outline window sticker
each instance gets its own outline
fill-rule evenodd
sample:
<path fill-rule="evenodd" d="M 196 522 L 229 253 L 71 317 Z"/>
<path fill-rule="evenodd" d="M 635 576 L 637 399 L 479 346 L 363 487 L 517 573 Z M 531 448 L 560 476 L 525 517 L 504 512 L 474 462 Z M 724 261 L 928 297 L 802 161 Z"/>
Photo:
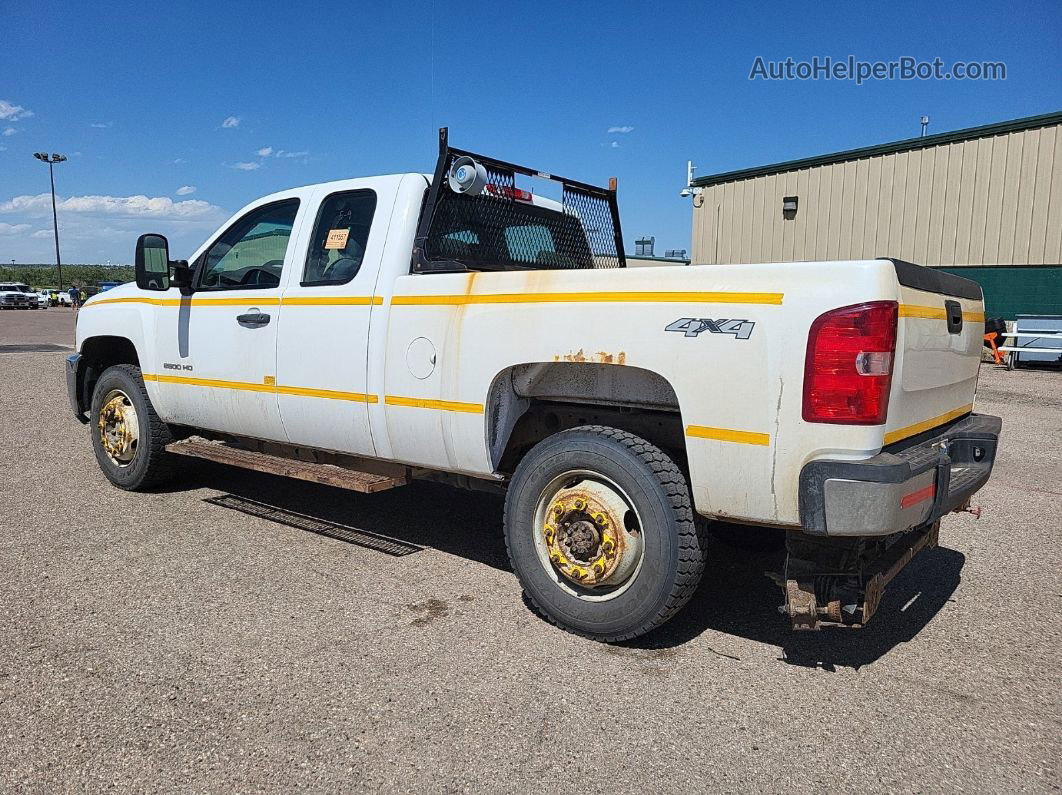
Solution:
<path fill-rule="evenodd" d="M 346 247 L 350 232 L 349 228 L 331 229 L 328 233 L 324 247 L 326 250 L 333 249 L 342 249 Z"/>

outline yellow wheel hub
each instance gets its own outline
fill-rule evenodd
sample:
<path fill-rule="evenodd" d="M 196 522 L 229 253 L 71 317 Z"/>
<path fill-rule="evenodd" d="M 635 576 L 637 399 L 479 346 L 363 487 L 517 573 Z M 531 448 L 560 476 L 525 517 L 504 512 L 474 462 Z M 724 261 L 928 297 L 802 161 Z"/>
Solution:
<path fill-rule="evenodd" d="M 127 465 L 135 456 L 139 438 L 139 426 L 137 412 L 128 396 L 119 390 L 113 390 L 105 398 L 99 412 L 98 423 L 101 445 L 110 458 L 120 466 Z"/>
<path fill-rule="evenodd" d="M 617 584 L 629 577 L 641 555 L 641 532 L 627 528 L 624 523 L 629 510 L 624 498 L 608 485 L 589 479 L 585 479 L 568 488 L 562 488 L 554 494 L 545 512 L 544 523 L 540 529 L 550 563 L 567 580 L 586 588 Z"/>

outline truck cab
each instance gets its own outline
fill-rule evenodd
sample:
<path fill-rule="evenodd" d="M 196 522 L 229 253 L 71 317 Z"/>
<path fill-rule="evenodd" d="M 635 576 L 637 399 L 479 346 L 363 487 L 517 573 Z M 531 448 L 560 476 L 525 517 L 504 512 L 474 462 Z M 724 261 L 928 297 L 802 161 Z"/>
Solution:
<path fill-rule="evenodd" d="M 336 467 L 390 477 L 395 486 L 421 476 L 507 492 L 505 535 L 514 568 L 532 603 L 552 622 L 598 640 L 633 638 L 664 622 L 688 600 L 704 566 L 705 535 L 720 519 L 746 526 L 748 539 L 779 532 L 787 547 L 786 605 L 795 627 L 860 626 L 870 618 L 898 561 L 937 541 L 940 517 L 965 505 L 991 474 L 1000 421 L 972 413 L 984 320 L 980 289 L 972 282 L 896 260 L 625 269 L 614 185 L 606 189 L 450 148 L 443 134 L 436 171 L 344 180 L 281 191 L 248 204 L 185 261 L 172 260 L 165 237 L 141 235 L 136 252 L 137 281 L 90 298 L 77 320 L 77 353 L 68 360 L 68 385 L 75 414 L 89 423 L 98 462 L 110 481 L 123 488 L 145 489 L 171 476 L 176 457 L 193 454 L 332 483 L 310 469 Z M 559 182 L 560 199 L 546 198 L 520 187 L 516 176 Z"/>

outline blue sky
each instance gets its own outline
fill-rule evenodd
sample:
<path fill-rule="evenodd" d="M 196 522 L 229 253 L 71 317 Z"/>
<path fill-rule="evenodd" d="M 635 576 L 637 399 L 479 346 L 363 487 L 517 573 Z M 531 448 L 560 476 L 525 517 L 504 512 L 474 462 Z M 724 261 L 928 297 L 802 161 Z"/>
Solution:
<path fill-rule="evenodd" d="M 31 157 L 40 148 L 70 156 L 56 171 L 63 255 L 66 262 L 130 262 L 137 233 L 150 230 L 170 235 L 173 256 L 187 256 L 223 220 L 253 198 L 286 187 L 346 177 L 433 168 L 437 126 L 448 124 L 454 145 L 595 183 L 619 176 L 621 214 L 628 251 L 637 236 L 655 235 L 658 250 L 689 247 L 690 206 L 680 195 L 687 158 L 704 174 L 912 137 L 922 114 L 930 115 L 932 133 L 1062 109 L 1062 3 L 821 2 L 812 3 L 456 2 L 424 0 L 375 4 L 263 2 L 189 3 L 56 3 L 7 0 L 0 37 L 0 262 L 50 262 L 53 258 L 46 168 Z M 750 81 L 753 59 L 847 58 L 870 61 L 902 58 L 1006 62 L 1006 81 Z"/>

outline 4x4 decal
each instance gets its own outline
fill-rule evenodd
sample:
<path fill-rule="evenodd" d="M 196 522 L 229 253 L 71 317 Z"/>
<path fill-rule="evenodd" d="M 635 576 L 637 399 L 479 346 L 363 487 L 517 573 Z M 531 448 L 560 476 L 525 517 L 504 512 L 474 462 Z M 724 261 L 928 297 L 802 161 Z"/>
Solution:
<path fill-rule="evenodd" d="M 743 319 L 680 318 L 665 327 L 665 331 L 682 332 L 687 337 L 695 337 L 706 331 L 717 334 L 732 334 L 738 339 L 745 340 L 750 338 L 756 322 Z"/>

